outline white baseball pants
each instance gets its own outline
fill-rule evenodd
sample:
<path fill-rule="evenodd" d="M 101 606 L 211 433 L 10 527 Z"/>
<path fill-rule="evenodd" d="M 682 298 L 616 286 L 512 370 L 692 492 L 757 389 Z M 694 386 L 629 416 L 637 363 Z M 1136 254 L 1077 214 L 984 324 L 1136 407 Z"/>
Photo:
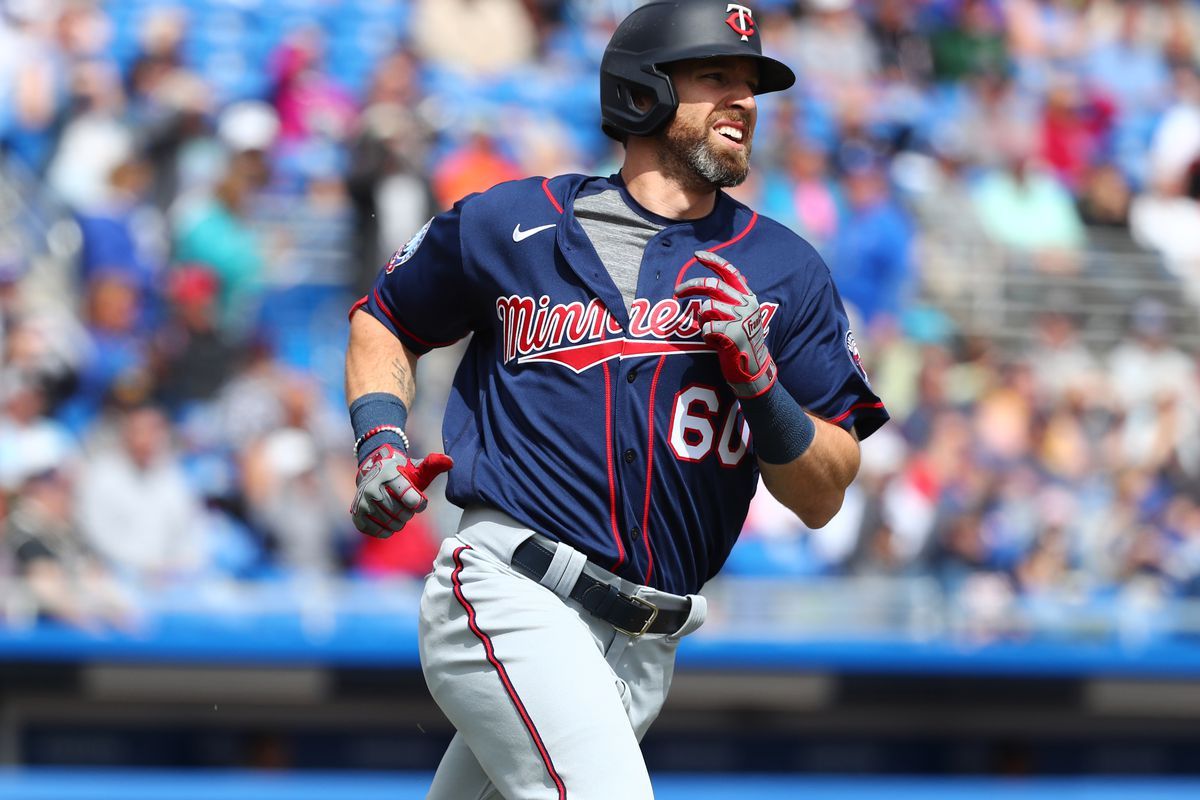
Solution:
<path fill-rule="evenodd" d="M 561 596 L 509 566 L 514 548 L 535 533 L 497 511 L 474 509 L 465 512 L 458 534 L 445 541 L 425 585 L 420 608 L 420 657 L 425 678 L 434 699 L 458 731 L 437 769 L 427 800 L 651 800 L 654 792 L 638 743 L 662 708 L 670 684 L 678 641 L 704 623 L 705 598 L 690 595 L 691 610 L 682 628 L 675 633 L 630 637 L 586 612 L 565 596 L 579 569 L 606 576 L 571 549 L 565 576 L 555 575 Z M 678 603 L 682 598 L 612 577 L 622 591 L 655 603 L 657 599 Z"/>

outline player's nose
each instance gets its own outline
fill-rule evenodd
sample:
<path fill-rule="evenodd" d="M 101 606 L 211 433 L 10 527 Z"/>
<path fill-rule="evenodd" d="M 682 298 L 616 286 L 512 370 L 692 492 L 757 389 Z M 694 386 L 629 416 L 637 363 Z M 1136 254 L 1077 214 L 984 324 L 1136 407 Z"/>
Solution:
<path fill-rule="evenodd" d="M 755 96 L 749 84 L 742 83 L 726 97 L 726 109 L 737 114 L 744 122 L 748 133 L 753 131 L 757 115 L 757 105 Z"/>
<path fill-rule="evenodd" d="M 734 90 L 728 98 L 730 107 L 734 107 L 748 111 L 752 111 L 756 109 L 756 100 L 753 88 L 750 83 L 744 81 L 735 84 Z"/>

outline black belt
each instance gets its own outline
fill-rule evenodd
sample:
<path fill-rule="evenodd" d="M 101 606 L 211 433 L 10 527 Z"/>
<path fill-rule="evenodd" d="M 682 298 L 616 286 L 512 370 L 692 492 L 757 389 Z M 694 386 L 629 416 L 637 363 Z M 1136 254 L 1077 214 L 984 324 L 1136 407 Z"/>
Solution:
<path fill-rule="evenodd" d="M 590 614 L 611 624 L 615 629 L 634 637 L 647 633 L 664 634 L 674 633 L 682 628 L 690 613 L 690 607 L 673 610 L 661 609 L 641 598 L 624 594 L 615 586 L 582 571 L 567 595 L 581 604 Z M 533 579 L 540 581 L 550 567 L 554 554 L 552 549 L 533 538 L 529 538 L 516 547 L 511 564 Z"/>

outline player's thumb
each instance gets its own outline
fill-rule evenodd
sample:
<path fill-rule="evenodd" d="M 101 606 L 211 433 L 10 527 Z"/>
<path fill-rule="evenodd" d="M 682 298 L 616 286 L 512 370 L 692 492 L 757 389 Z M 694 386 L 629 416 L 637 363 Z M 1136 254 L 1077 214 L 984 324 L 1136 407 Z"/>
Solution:
<path fill-rule="evenodd" d="M 424 491 L 437 476 L 451 469 L 455 463 L 450 457 L 441 453 L 431 453 L 420 460 L 410 479 L 414 486 L 420 491 Z"/>

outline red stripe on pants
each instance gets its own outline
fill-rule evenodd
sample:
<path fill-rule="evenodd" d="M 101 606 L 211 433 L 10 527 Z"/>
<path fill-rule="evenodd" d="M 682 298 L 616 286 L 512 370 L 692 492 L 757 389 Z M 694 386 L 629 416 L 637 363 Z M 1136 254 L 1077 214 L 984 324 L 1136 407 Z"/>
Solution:
<path fill-rule="evenodd" d="M 463 565 L 461 553 L 471 547 L 464 545 L 453 552 L 455 567 L 451 576 L 454 595 L 467 614 L 470 629 L 483 644 L 488 662 L 496 669 L 504 688 L 522 720 L 536 747 L 551 779 L 558 791 L 558 800 L 566 800 L 567 794 L 564 782 L 555 769 L 550 756 L 536 727 L 514 687 L 503 664 L 496 656 L 491 639 L 478 625 L 474 608 L 464 595 L 461 580 Z"/>

